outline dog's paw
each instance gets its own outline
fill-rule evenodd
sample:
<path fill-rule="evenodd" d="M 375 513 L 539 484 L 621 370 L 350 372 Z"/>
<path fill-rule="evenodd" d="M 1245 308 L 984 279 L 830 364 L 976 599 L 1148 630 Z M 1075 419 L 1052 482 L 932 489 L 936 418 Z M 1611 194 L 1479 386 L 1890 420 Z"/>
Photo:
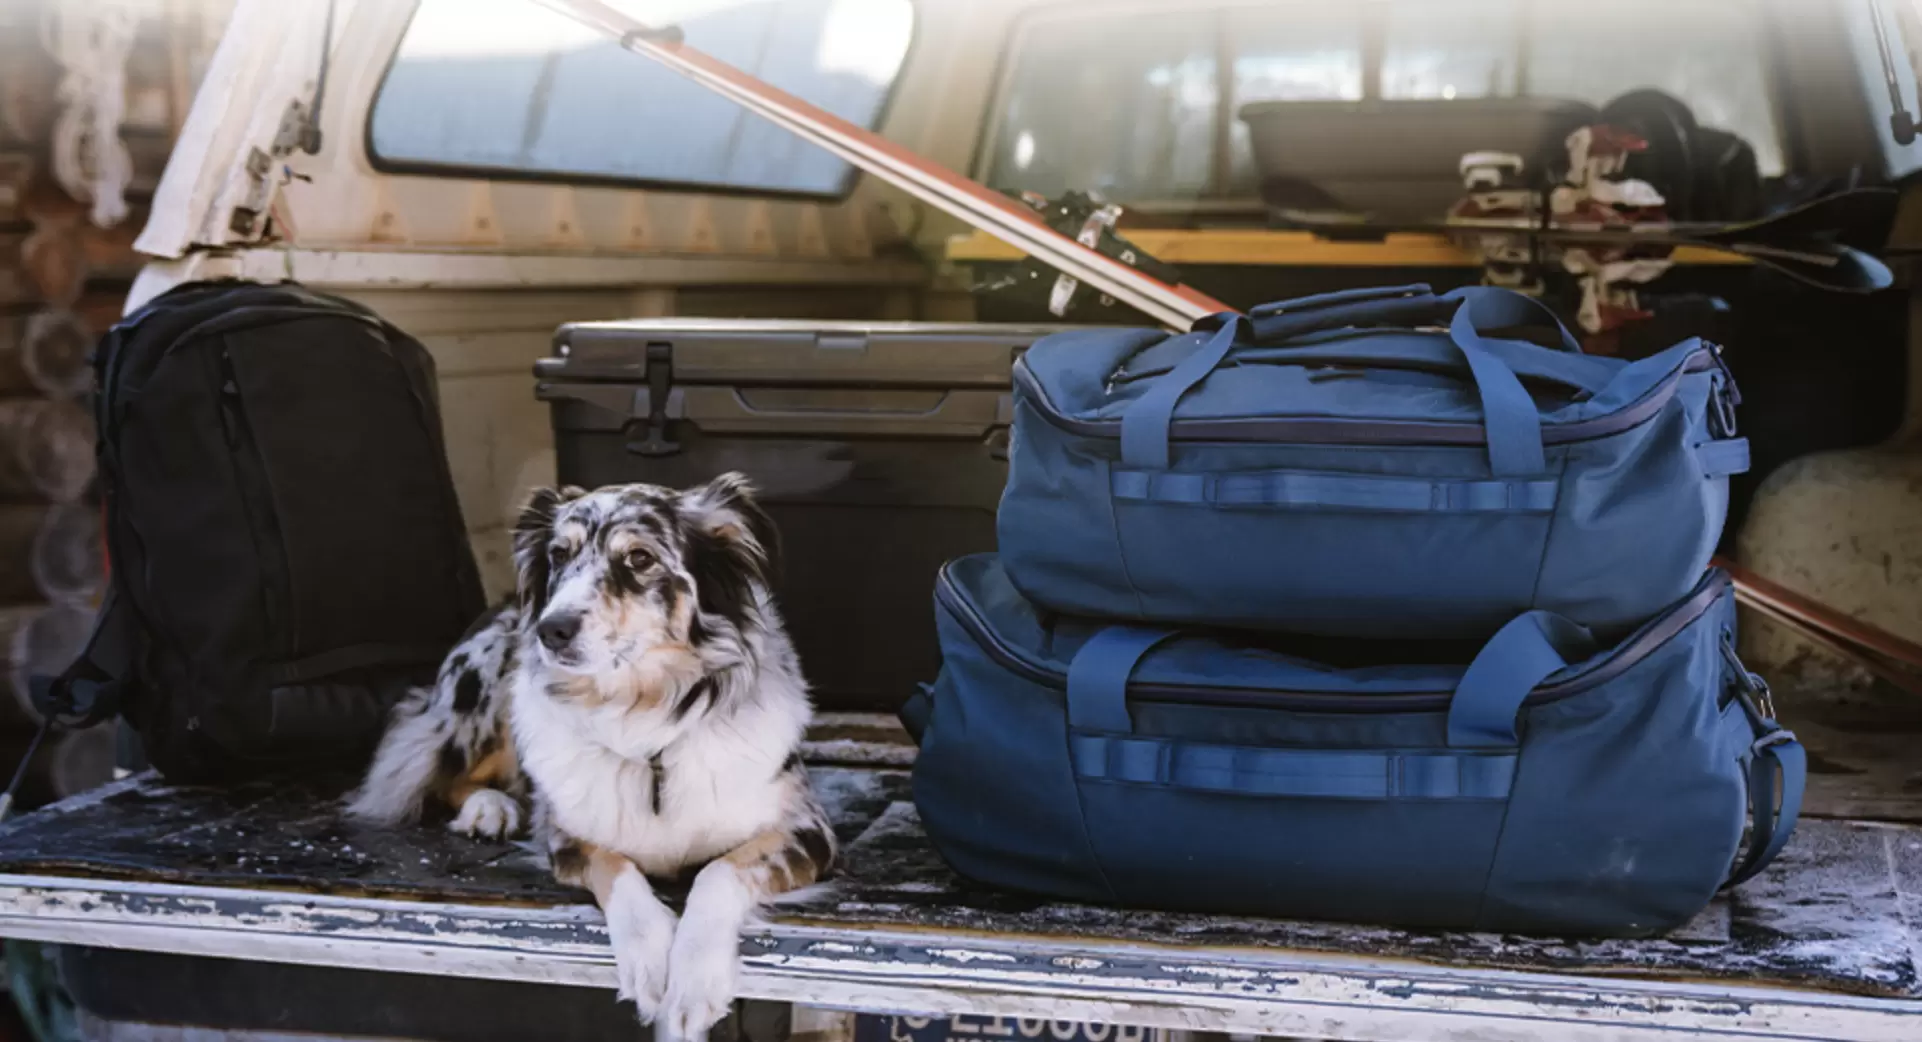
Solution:
<path fill-rule="evenodd" d="M 665 1038 L 680 1042 L 699 1042 L 728 1012 L 737 993 L 739 976 L 739 939 L 737 931 L 702 928 L 702 924 L 684 921 L 672 947 L 666 1000 L 657 1029 Z"/>
<path fill-rule="evenodd" d="M 471 793 L 464 801 L 458 814 L 448 826 L 451 831 L 482 838 L 497 839 L 509 836 L 518 831 L 521 821 L 520 807 L 513 798 L 498 790 L 482 788 Z"/>
<path fill-rule="evenodd" d="M 644 1023 L 654 1023 L 659 1015 L 669 984 L 670 955 L 676 930 L 675 915 L 648 892 L 636 892 L 624 878 L 616 881 L 605 915 L 617 965 L 618 998 L 635 1003 L 639 1019 Z"/>

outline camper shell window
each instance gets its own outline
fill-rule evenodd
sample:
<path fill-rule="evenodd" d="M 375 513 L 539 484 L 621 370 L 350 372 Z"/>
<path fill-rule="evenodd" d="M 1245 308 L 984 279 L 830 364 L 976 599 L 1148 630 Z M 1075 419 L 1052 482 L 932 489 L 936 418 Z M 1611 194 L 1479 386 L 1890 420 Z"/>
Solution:
<path fill-rule="evenodd" d="M 1254 200 L 1259 186 L 1248 127 L 1238 113 L 1254 102 L 1476 101 L 1482 99 L 1554 99 L 1600 106 L 1632 90 L 1654 87 L 1686 103 L 1700 124 L 1733 132 L 1752 146 L 1764 177 L 1784 173 L 1782 135 L 1772 98 L 1768 15 L 1757 0 L 1621 0 L 1601 5 L 1560 0 L 1383 0 L 1370 3 L 1281 0 L 1276 2 L 1061 8 L 1036 11 L 1014 30 L 976 172 L 995 188 L 1053 195 L 1088 189 L 1139 207 L 1206 200 Z"/>
<path fill-rule="evenodd" d="M 673 72 L 530 0 L 421 0 L 376 94 L 367 131 L 368 154 L 382 172 L 478 175 L 493 178 L 676 187 L 713 192 L 839 198 L 851 190 L 854 172 L 847 163 Z M 909 48 L 915 20 L 911 0 L 631 0 L 626 6 L 652 21 L 681 26 L 690 44 L 859 125 L 878 125 Z"/>

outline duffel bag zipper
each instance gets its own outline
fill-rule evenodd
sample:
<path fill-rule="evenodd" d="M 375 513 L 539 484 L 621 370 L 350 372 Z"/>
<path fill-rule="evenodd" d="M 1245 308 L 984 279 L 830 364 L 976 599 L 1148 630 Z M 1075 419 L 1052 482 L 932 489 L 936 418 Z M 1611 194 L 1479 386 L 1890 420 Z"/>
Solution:
<path fill-rule="evenodd" d="M 1481 422 L 1404 420 L 1298 415 L 1174 419 L 1169 426 L 1171 441 L 1235 442 L 1291 441 L 1323 444 L 1486 445 L 1486 428 Z M 1607 415 L 1582 420 L 1542 423 L 1542 441 L 1549 445 L 1583 442 L 1617 435 L 1654 419 L 1674 394 L 1685 374 L 1722 369 L 1722 362 L 1707 346 L 1692 352 L 1656 386 L 1630 404 Z M 1051 400 L 1023 359 L 1016 361 L 1012 374 L 1016 387 L 1025 393 L 1049 425 L 1076 436 L 1119 440 L 1121 420 L 1085 420 L 1066 415 Z"/>
<path fill-rule="evenodd" d="M 1160 684 L 1130 680 L 1127 687 L 1130 700 L 1208 706 L 1353 713 L 1402 713 L 1446 710 L 1453 694 L 1449 689 L 1380 694 L 1359 694 Z M 1524 701 L 1525 706 L 1541 705 L 1572 697 L 1614 679 L 1671 640 L 1714 606 L 1726 590 L 1729 579 L 1717 570 L 1708 574 L 1686 599 L 1617 645 L 1601 662 L 1575 676 L 1537 687 Z M 999 638 L 952 581 L 949 565 L 943 567 L 937 578 L 937 599 L 997 664 L 1033 682 L 1065 692 L 1067 672 L 1039 665 Z"/>

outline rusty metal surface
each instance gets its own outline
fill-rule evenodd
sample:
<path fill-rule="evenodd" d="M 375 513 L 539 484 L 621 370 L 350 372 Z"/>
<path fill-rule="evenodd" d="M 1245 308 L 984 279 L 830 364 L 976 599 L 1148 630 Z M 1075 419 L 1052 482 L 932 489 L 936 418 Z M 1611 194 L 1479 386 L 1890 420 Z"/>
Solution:
<path fill-rule="evenodd" d="M 1277 951 L 1410 959 L 1449 967 L 1801 987 L 1866 996 L 1922 1000 L 1915 939 L 1922 924 L 1922 828 L 1808 820 L 1775 868 L 1714 904 L 1690 926 L 1658 940 L 1587 942 L 1135 911 L 1054 902 L 975 887 L 948 870 L 928 842 L 909 801 L 905 771 L 827 768 L 813 771 L 847 849 L 833 884 L 776 915 L 776 921 L 804 928 L 940 931 L 950 935 L 1055 938 L 1074 945 L 1155 945 L 1219 951 Z M 260 786 L 231 793 L 176 788 L 142 778 L 0 828 L 0 876 L 93 876 L 200 886 L 414 899 L 477 905 L 579 905 L 586 895 L 553 885 L 534 855 L 518 845 L 476 842 L 429 827 L 383 833 L 340 820 L 329 788 Z"/>

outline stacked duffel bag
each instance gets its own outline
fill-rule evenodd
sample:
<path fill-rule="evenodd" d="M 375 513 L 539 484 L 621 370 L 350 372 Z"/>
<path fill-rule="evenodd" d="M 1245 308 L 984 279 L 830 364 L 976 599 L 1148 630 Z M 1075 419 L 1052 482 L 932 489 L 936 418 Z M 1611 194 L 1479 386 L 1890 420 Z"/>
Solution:
<path fill-rule="evenodd" d="M 1591 356 L 1531 297 L 1480 286 L 1439 295 L 1417 286 L 1329 294 L 1211 318 L 1189 334 L 1109 329 L 1065 331 L 1035 344 L 1017 364 L 1009 482 L 999 512 L 999 554 L 956 559 L 940 573 L 935 598 L 943 671 L 902 713 L 919 742 L 914 797 L 930 837 L 956 871 L 987 884 L 1056 897 L 1140 907 L 1581 936 L 1646 936 L 1676 927 L 1768 863 L 1789 838 L 1800 803 L 1806 759 L 1735 652 L 1732 581 L 1708 564 L 1725 520 L 1728 478 L 1748 464 L 1732 415 L 1737 392 L 1715 346 L 1693 340 L 1639 361 Z"/>

